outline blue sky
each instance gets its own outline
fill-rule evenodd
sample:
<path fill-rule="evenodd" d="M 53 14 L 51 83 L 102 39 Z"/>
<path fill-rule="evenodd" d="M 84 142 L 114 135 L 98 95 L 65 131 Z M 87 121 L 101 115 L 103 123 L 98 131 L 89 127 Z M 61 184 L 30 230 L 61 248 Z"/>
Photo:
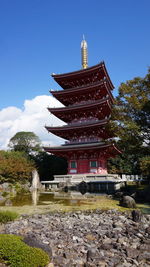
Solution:
<path fill-rule="evenodd" d="M 112 81 L 116 87 L 115 94 L 120 83 L 130 79 L 136 76 L 144 76 L 150 64 L 150 0 L 89 0 L 59 0 L 55 1 L 47 0 L 0 0 L 0 91 L 1 93 L 0 110 L 9 106 L 22 107 L 25 99 L 31 99 L 39 95 L 49 94 L 49 89 L 57 89 L 59 88 L 49 75 L 52 73 L 63 73 L 81 69 L 81 62 L 80 45 L 83 32 L 88 43 L 89 62 L 89 66 L 95 65 L 102 60 L 104 60 Z"/>

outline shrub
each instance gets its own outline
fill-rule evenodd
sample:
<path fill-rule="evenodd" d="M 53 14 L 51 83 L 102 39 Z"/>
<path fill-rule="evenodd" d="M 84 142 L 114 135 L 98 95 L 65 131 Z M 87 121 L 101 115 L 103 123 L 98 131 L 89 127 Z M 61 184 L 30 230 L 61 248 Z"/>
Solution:
<path fill-rule="evenodd" d="M 5 234 L 1 234 L 0 237 L 0 260 L 4 260 L 6 264 L 7 264 L 12 267 L 43 267 L 47 265 L 49 261 L 49 256 L 42 250 L 38 248 L 34 248 L 27 245 L 22 241 L 23 238 L 18 236 Z"/>
<path fill-rule="evenodd" d="M 0 223 L 7 223 L 8 221 L 12 221 L 16 219 L 18 216 L 19 215 L 15 212 L 7 211 L 0 211 Z"/>
<path fill-rule="evenodd" d="M 9 194 L 9 192 L 4 191 L 2 194 L 3 197 L 7 197 Z"/>
<path fill-rule="evenodd" d="M 32 170 L 35 168 L 33 161 L 28 158 L 24 153 L 17 151 L 0 151 L 0 173 L 1 183 L 7 182 L 10 183 L 14 183 L 16 182 L 25 180 L 26 181 L 30 179 L 31 177 Z"/>

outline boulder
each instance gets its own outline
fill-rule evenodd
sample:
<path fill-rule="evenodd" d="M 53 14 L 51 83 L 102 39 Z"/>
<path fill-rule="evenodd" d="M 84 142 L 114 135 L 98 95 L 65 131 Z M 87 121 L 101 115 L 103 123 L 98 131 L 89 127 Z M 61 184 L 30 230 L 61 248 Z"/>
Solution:
<path fill-rule="evenodd" d="M 133 210 L 132 213 L 132 220 L 136 222 L 140 222 L 142 217 L 141 211 L 137 210 Z"/>
<path fill-rule="evenodd" d="M 120 201 L 120 205 L 124 207 L 131 208 L 136 208 L 136 203 L 134 199 L 132 197 L 128 196 L 123 196 Z"/>
<path fill-rule="evenodd" d="M 92 248 L 88 250 L 87 253 L 87 260 L 88 262 L 91 258 L 92 259 L 96 257 L 96 252 L 97 252 L 95 248 Z"/>

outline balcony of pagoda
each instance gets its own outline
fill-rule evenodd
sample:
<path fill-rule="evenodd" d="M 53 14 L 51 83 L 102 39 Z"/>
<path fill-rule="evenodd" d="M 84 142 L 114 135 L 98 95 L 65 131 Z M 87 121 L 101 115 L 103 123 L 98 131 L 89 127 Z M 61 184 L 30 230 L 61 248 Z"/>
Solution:
<path fill-rule="evenodd" d="M 105 120 L 93 122 L 88 122 L 80 124 L 76 124 L 68 125 L 53 127 L 45 126 L 46 129 L 53 134 L 58 136 L 64 139 L 69 140 L 78 140 L 79 142 L 83 142 L 83 137 L 84 139 L 88 139 L 93 138 L 93 136 L 97 138 L 106 139 L 113 137 L 109 130 L 106 130 L 106 126 L 108 125 L 108 121 L 107 119 Z"/>
<path fill-rule="evenodd" d="M 64 89 L 76 88 L 79 87 L 101 81 L 104 78 L 108 80 L 111 88 L 112 90 L 114 87 L 111 81 L 106 68 L 104 62 L 102 62 L 98 64 L 97 65 L 76 71 L 68 73 L 62 74 L 52 74 L 52 76 L 57 83 Z"/>
<path fill-rule="evenodd" d="M 84 144 L 93 143 L 101 142 L 102 140 L 103 139 L 96 136 L 87 136 L 89 137 L 85 136 L 82 135 L 80 136 L 70 139 L 70 141 L 65 141 L 65 144 L 64 145 L 80 144 Z"/>
<path fill-rule="evenodd" d="M 94 102 L 91 101 L 84 104 L 73 105 L 68 107 L 54 108 L 48 108 L 49 112 L 50 112 L 57 117 L 67 123 L 71 123 L 71 122 L 76 120 L 80 120 L 80 118 L 84 118 L 88 120 L 88 118 L 92 117 L 93 118 L 97 118 L 98 120 L 102 120 L 109 116 L 111 112 L 111 108 L 112 104 L 109 102 L 108 98 L 106 98 L 102 100 L 92 101 Z"/>
<path fill-rule="evenodd" d="M 110 87 L 108 81 L 103 79 L 102 81 L 91 84 L 93 85 L 88 85 L 77 88 L 78 87 L 71 89 L 55 91 L 50 91 L 51 94 L 63 104 L 66 106 L 73 105 L 71 104 L 78 103 L 84 101 L 88 101 L 92 99 L 94 100 L 98 100 L 102 99 L 106 97 L 109 97 L 109 101 L 113 103 L 114 99 L 110 90 Z"/>

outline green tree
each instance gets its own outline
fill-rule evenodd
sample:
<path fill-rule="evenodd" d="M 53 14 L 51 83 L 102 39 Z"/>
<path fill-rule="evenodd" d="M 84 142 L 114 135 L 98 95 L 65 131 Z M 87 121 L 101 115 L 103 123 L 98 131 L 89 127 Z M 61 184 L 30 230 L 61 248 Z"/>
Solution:
<path fill-rule="evenodd" d="M 0 151 L 0 182 L 11 182 L 11 183 L 20 181 L 21 182 L 22 182 L 31 178 L 31 174 L 33 169 L 35 169 L 35 167 L 33 161 L 29 160 L 29 159 L 24 153 L 17 151 Z"/>
<path fill-rule="evenodd" d="M 150 156 L 146 156 L 140 159 L 140 168 L 143 174 L 149 176 L 150 176 Z"/>
<path fill-rule="evenodd" d="M 150 68 L 147 75 L 143 78 L 138 77 L 121 84 L 119 88 L 119 95 L 117 96 L 115 105 L 113 111 L 113 120 L 111 124 L 111 127 L 118 137 L 117 144 L 122 152 L 123 153 L 114 159 L 110 159 L 109 164 L 109 169 L 111 173 L 114 169 L 118 172 L 135 173 L 140 173 L 144 171 L 140 162 L 144 162 L 141 159 L 150 155 Z"/>
<path fill-rule="evenodd" d="M 35 133 L 31 132 L 26 132 L 22 131 L 17 133 L 10 139 L 8 147 L 9 146 L 12 150 L 17 151 L 22 151 L 28 154 L 36 153 L 40 151 L 41 149 L 40 145 L 41 145 L 40 139 L 39 138 Z"/>

